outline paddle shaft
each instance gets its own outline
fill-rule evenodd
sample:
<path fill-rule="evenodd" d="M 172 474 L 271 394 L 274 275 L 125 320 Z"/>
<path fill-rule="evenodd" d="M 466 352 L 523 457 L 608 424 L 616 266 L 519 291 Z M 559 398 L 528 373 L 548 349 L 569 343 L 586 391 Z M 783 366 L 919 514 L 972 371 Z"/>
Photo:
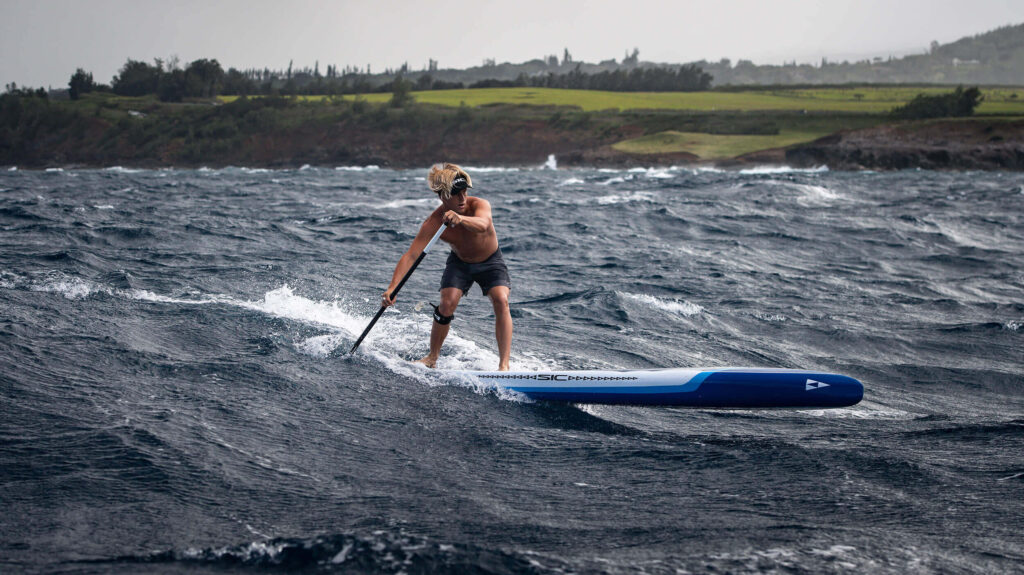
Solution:
<path fill-rule="evenodd" d="M 446 226 L 443 223 L 403 277 L 400 282 L 391 294 L 391 300 L 393 301 L 399 292 L 424 258 L 445 230 Z M 362 333 L 349 352 L 351 353 L 355 351 L 380 318 L 388 307 L 382 304 L 376 314 Z"/>

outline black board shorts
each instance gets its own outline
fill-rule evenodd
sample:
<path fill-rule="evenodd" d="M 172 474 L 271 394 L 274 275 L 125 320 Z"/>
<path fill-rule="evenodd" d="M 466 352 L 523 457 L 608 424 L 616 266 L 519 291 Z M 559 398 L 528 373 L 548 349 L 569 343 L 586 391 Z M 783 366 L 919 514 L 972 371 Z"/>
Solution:
<path fill-rule="evenodd" d="M 454 287 L 462 290 L 463 295 L 467 294 L 474 282 L 479 284 L 484 295 L 492 288 L 498 286 L 511 287 L 509 273 L 501 252 L 500 248 L 483 262 L 475 263 L 468 263 L 461 260 L 454 252 L 450 252 L 441 282 L 441 289 Z"/>

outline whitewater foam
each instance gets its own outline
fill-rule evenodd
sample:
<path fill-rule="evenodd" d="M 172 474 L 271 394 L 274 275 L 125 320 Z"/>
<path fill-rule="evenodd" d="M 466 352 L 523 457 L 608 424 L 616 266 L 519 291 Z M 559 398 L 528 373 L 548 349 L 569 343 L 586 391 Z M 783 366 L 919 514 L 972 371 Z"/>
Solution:
<path fill-rule="evenodd" d="M 645 294 L 637 294 L 622 292 L 616 292 L 619 296 L 661 311 L 666 311 L 680 316 L 689 317 L 702 313 L 705 309 L 701 306 L 687 301 L 682 301 L 674 299 L 665 299 Z"/>
<path fill-rule="evenodd" d="M 360 350 L 382 364 L 391 372 L 414 379 L 430 386 L 455 385 L 471 388 L 478 393 L 492 393 L 503 399 L 514 401 L 527 401 L 525 396 L 481 381 L 465 371 L 490 371 L 496 369 L 499 360 L 495 353 L 462 336 L 453 327 L 434 371 L 409 360 L 425 354 L 430 332 L 429 314 L 404 313 L 399 309 L 391 308 L 364 341 Z M 334 333 L 316 335 L 297 342 L 294 348 L 300 353 L 317 358 L 328 358 L 340 348 L 346 351 L 356 334 L 361 333 L 371 318 L 351 314 L 337 302 L 317 301 L 295 294 L 293 289 L 286 285 L 265 293 L 262 300 L 248 301 L 224 295 L 207 295 L 194 300 L 163 296 L 146 290 L 131 290 L 121 293 L 132 299 L 162 303 L 190 305 L 227 304 L 267 314 L 272 316 L 335 329 Z M 547 362 L 529 355 L 512 359 L 511 368 L 522 371 L 551 369 Z"/>
<path fill-rule="evenodd" d="M 49 280 L 41 284 L 34 284 L 28 287 L 32 291 L 52 293 L 56 293 L 70 300 L 79 300 L 84 299 L 95 293 L 111 293 L 110 289 L 80 278 L 74 277 L 59 276 Z"/>
<path fill-rule="evenodd" d="M 471 173 L 491 173 L 512 172 L 516 172 L 520 171 L 520 168 L 512 167 L 488 166 L 463 166 L 464 170 Z"/>
<path fill-rule="evenodd" d="M 642 174 L 644 177 L 658 179 L 670 179 L 676 177 L 672 172 L 679 169 L 673 166 L 668 168 L 656 168 L 652 167 L 648 168 L 638 167 L 629 169 L 627 173 L 638 174 Z"/>
<path fill-rule="evenodd" d="M 701 166 L 690 170 L 693 175 L 697 175 L 705 173 L 725 173 L 726 170 L 719 168 L 711 166 Z"/>
<path fill-rule="evenodd" d="M 366 166 L 340 166 L 334 167 L 335 171 L 355 171 L 359 172 L 366 171 L 373 171 L 380 170 L 380 167 L 377 165 L 368 165 Z"/>
<path fill-rule="evenodd" d="M 656 199 L 656 194 L 652 192 L 637 191 L 623 194 L 616 194 L 605 196 L 600 196 L 592 200 L 599 205 L 610 205 L 635 202 L 652 202 Z"/>
<path fill-rule="evenodd" d="M 427 197 L 426 198 L 412 199 L 405 199 L 395 200 L 382 204 L 365 204 L 369 206 L 382 209 L 390 209 L 426 206 L 434 207 L 438 205 L 437 197 Z"/>
<path fill-rule="evenodd" d="M 788 166 L 759 166 L 752 168 L 748 168 L 739 170 L 739 174 L 748 175 L 773 174 L 800 173 L 820 173 L 829 171 L 828 166 L 824 165 L 811 168 L 795 168 Z"/>

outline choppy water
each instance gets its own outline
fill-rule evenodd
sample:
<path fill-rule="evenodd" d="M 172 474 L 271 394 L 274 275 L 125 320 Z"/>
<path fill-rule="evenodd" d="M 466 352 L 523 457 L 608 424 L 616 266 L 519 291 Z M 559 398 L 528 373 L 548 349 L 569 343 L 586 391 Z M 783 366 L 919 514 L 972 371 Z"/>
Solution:
<path fill-rule="evenodd" d="M 721 411 L 556 405 L 530 402 L 405 362 L 424 354 L 431 317 L 413 304 L 435 298 L 445 253 L 431 254 L 354 358 L 345 353 L 373 313 L 395 262 L 434 203 L 417 171 L 355 169 L 2 172 L 0 181 L 0 571 L 90 573 L 272 571 L 547 573 L 805 572 L 1007 572 L 1024 566 L 1024 175 L 1003 173 L 634 170 L 471 170 L 478 194 L 492 201 L 501 244 L 513 276 L 513 369 L 748 365 L 832 370 L 864 381 L 866 399 L 857 407 L 830 411 Z M 489 303 L 476 292 L 464 299 L 439 367 L 490 370 L 497 363 Z"/>

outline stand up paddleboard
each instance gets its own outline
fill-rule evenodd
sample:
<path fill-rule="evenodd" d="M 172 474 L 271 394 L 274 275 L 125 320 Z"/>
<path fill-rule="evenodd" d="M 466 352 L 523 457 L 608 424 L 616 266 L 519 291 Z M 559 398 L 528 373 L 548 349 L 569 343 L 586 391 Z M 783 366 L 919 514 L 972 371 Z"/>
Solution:
<path fill-rule="evenodd" d="M 863 398 L 863 386 L 860 381 L 847 376 L 814 371 L 762 368 L 711 368 L 707 369 L 664 369 L 609 371 L 481 372 L 463 372 L 496 387 L 516 391 L 536 400 L 599 404 L 700 407 L 705 408 L 826 408 L 847 407 L 858 403 Z"/>

